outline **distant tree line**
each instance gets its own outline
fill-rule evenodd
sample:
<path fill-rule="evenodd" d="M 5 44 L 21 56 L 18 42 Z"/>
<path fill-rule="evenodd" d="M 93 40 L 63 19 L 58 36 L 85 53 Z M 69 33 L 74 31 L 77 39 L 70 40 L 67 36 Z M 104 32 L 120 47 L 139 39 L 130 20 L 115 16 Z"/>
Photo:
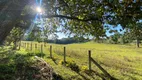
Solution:
<path fill-rule="evenodd" d="M 114 34 L 110 36 L 103 38 L 98 41 L 95 42 L 99 42 L 105 43 L 116 44 L 123 44 L 132 43 L 136 43 L 136 46 L 139 47 L 139 43 L 140 45 L 142 38 L 142 34 L 140 30 L 139 32 L 133 29 L 133 30 L 128 29 L 124 29 L 126 30 L 122 33 L 116 31 L 115 33 L 114 31 Z M 136 33 L 138 34 L 135 34 Z"/>
<path fill-rule="evenodd" d="M 91 40 L 87 39 L 86 39 L 82 37 L 74 38 L 76 37 L 71 37 L 69 38 L 65 38 L 53 40 L 46 40 L 46 42 L 51 43 L 62 44 L 66 44 L 77 43 L 81 43 L 86 42 Z"/>
<path fill-rule="evenodd" d="M 35 37 L 31 36 L 31 32 L 30 34 L 23 39 L 23 40 L 30 41 L 44 42 L 50 43 L 61 44 L 67 44 L 76 43 L 80 43 L 90 41 L 90 40 L 83 37 L 71 37 L 59 39 L 55 38 L 56 39 L 48 39 L 37 36 L 34 38 Z"/>

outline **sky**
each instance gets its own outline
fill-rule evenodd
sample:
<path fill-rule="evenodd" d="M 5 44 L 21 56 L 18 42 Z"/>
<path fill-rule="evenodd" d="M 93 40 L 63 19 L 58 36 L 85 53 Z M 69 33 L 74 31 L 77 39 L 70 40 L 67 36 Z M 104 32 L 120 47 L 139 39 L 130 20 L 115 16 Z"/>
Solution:
<path fill-rule="evenodd" d="M 119 25 L 115 27 L 114 27 L 110 25 L 109 27 L 111 28 L 109 29 L 116 30 L 121 33 L 123 33 L 125 31 L 123 30 L 121 25 Z M 58 33 L 57 34 L 59 38 L 57 39 L 67 38 L 69 36 L 63 33 L 60 32 Z M 109 31 L 106 31 L 106 35 L 109 36 L 113 35 L 115 33 L 109 33 Z M 124 31 L 120 31 L 120 29 L 122 30 Z"/>
<path fill-rule="evenodd" d="M 58 37 L 58 39 L 67 38 L 68 36 L 63 33 L 59 32 L 61 33 L 57 33 Z"/>
<path fill-rule="evenodd" d="M 120 24 L 116 26 L 114 26 L 114 27 L 110 25 L 111 26 L 109 26 L 111 30 L 116 30 L 120 33 L 122 33 L 126 30 L 123 30 L 122 26 Z M 106 35 L 109 36 L 113 35 L 115 33 L 109 33 L 109 31 L 106 31 Z M 122 31 L 120 31 L 121 28 Z"/>

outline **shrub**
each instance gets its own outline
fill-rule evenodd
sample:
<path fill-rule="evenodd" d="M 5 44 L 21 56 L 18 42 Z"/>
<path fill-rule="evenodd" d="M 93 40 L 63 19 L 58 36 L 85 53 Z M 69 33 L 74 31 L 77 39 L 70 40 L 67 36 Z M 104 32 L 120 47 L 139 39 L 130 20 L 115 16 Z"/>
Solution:
<path fill-rule="evenodd" d="M 79 72 L 80 70 L 78 65 L 73 61 L 67 61 L 65 62 L 66 66 L 67 67 L 72 68 L 70 69 L 76 72 Z M 58 62 L 60 63 L 59 64 L 63 65 L 64 63 L 64 61 L 62 60 Z"/>
<path fill-rule="evenodd" d="M 61 59 L 59 62 L 59 64 L 63 65 L 64 63 L 63 59 L 62 61 Z M 65 62 L 65 64 L 66 63 L 68 62 Z"/>
<path fill-rule="evenodd" d="M 71 62 L 67 62 L 68 66 L 72 69 L 71 70 L 78 72 L 80 71 L 79 66 L 73 61 Z"/>
<path fill-rule="evenodd" d="M 7 65 L 9 64 L 0 64 L 0 80 L 6 80 L 13 79 L 14 78 L 15 70 L 15 66 L 11 64 Z"/>
<path fill-rule="evenodd" d="M 88 69 L 88 67 L 86 66 L 82 66 L 81 69 L 81 71 L 86 72 Z"/>
<path fill-rule="evenodd" d="M 36 56 L 40 57 L 44 57 L 46 55 L 43 53 L 35 53 Z"/>
<path fill-rule="evenodd" d="M 35 56 L 35 54 L 33 53 L 27 53 L 27 56 Z"/>

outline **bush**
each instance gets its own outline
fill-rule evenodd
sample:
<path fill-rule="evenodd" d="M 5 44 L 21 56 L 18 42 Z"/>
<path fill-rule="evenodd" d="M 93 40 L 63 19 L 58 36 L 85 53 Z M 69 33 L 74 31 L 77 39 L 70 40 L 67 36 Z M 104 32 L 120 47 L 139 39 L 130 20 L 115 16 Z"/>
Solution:
<path fill-rule="evenodd" d="M 59 64 L 63 65 L 64 63 L 63 59 L 62 61 L 61 59 L 59 62 Z M 66 63 L 68 62 L 65 62 L 65 64 Z"/>
<path fill-rule="evenodd" d="M 74 62 L 69 62 L 71 63 L 68 63 L 70 68 L 74 71 L 79 72 L 80 70 L 78 65 Z"/>
<path fill-rule="evenodd" d="M 35 53 L 35 56 L 42 57 L 46 56 L 44 55 L 46 54 L 39 52 L 41 53 Z"/>
<path fill-rule="evenodd" d="M 35 56 L 35 54 L 33 53 L 27 53 L 27 56 Z"/>
<path fill-rule="evenodd" d="M 65 62 L 66 67 L 72 68 L 70 69 L 76 72 L 79 72 L 80 70 L 78 65 L 73 61 L 68 61 L 64 62 L 62 59 L 60 62 L 59 60 L 59 64 L 63 65 Z"/>
<path fill-rule="evenodd" d="M 10 65 L 7 64 L 3 65 L 5 64 L 0 64 L 0 80 L 9 80 L 14 78 L 15 70 L 15 66 L 10 64 Z"/>
<path fill-rule="evenodd" d="M 27 53 L 27 56 L 33 56 L 44 57 L 45 55 L 45 54 L 40 52 L 36 52 L 34 53 L 31 52 Z"/>
<path fill-rule="evenodd" d="M 81 69 L 81 71 L 86 72 L 88 69 L 88 67 L 86 66 L 82 66 Z"/>

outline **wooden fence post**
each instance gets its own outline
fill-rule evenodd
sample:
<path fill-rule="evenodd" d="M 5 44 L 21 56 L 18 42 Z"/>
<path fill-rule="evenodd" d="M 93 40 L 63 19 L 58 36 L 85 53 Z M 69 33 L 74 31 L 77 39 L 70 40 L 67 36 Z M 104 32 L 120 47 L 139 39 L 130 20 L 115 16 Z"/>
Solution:
<path fill-rule="evenodd" d="M 21 46 L 21 40 L 18 44 L 19 46 L 18 50 L 20 50 Z"/>
<path fill-rule="evenodd" d="M 64 47 L 64 66 L 66 62 L 66 47 Z"/>
<path fill-rule="evenodd" d="M 52 58 L 52 45 L 50 45 L 50 58 Z"/>
<path fill-rule="evenodd" d="M 31 43 L 31 52 L 32 50 L 32 41 Z"/>
<path fill-rule="evenodd" d="M 88 56 L 89 63 L 89 72 L 91 72 L 91 50 L 88 51 L 88 54 L 89 58 Z"/>
<path fill-rule="evenodd" d="M 28 43 L 26 43 L 26 51 L 28 48 Z"/>
<path fill-rule="evenodd" d="M 112 80 L 112 78 L 110 74 L 104 69 L 102 69 L 104 68 L 100 66 L 91 56 L 91 50 L 88 51 L 89 59 L 89 71 L 91 74 L 91 60 L 104 74 L 109 78 L 111 79 L 109 80 Z M 105 79 L 107 80 L 107 78 Z"/>
<path fill-rule="evenodd" d="M 21 48 L 22 47 L 24 46 L 23 43 L 24 42 L 21 42 L 22 44 Z"/>
<path fill-rule="evenodd" d="M 43 50 L 43 45 L 41 43 L 41 56 L 42 58 Z"/>
<path fill-rule="evenodd" d="M 35 51 L 37 48 L 37 44 L 35 42 Z"/>
<path fill-rule="evenodd" d="M 46 43 L 44 41 L 44 47 L 46 47 Z"/>
<path fill-rule="evenodd" d="M 30 49 L 30 44 L 28 42 L 28 51 L 30 50 L 29 47 Z"/>
<path fill-rule="evenodd" d="M 24 42 L 23 45 L 25 49 L 26 47 L 25 43 Z"/>
<path fill-rule="evenodd" d="M 21 47 L 23 47 L 23 43 L 21 41 Z"/>
<path fill-rule="evenodd" d="M 27 43 L 27 50 L 29 50 L 29 43 Z"/>
<path fill-rule="evenodd" d="M 105 74 L 109 79 L 110 77 L 110 80 L 112 80 L 112 78 L 110 74 L 102 67 L 92 58 L 91 57 L 92 62 Z M 106 80 L 108 80 L 107 78 Z"/>

